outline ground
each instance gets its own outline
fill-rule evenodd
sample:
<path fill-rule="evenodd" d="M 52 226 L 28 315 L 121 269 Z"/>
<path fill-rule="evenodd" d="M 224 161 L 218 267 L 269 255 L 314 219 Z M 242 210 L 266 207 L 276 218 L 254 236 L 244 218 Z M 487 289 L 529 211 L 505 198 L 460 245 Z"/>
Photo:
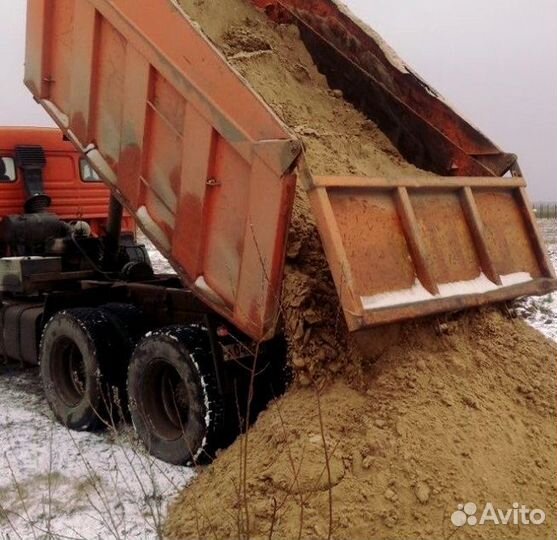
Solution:
<path fill-rule="evenodd" d="M 167 502 L 189 482 L 195 474 L 192 469 L 171 466 L 150 458 L 127 429 L 118 434 L 111 430 L 97 434 L 70 432 L 54 422 L 42 392 L 37 370 L 8 365 L 0 368 L 0 538 L 62 538 L 66 539 L 121 538 L 156 538 L 160 533 L 160 528 Z M 557 294 L 541 298 L 517 301 L 517 311 L 534 326 L 551 338 L 557 341 Z M 557 222 L 553 220 L 540 220 L 553 262 L 557 265 Z M 150 251 L 157 271 L 168 271 L 167 263 L 158 253 Z"/>
<path fill-rule="evenodd" d="M 37 370 L 6 367 L 0 369 L 0 439 L 2 443 L 0 458 L 0 538 L 157 538 L 167 501 L 193 477 L 193 471 L 187 468 L 170 466 L 148 456 L 127 430 L 122 433 L 108 432 L 97 434 L 71 432 L 53 421 L 42 391 Z"/>
<path fill-rule="evenodd" d="M 557 292 L 541 298 L 528 298 L 517 302 L 517 310 L 519 314 L 527 319 L 533 326 L 553 340 L 557 341 Z M 540 219 L 540 225 L 546 240 L 549 253 L 554 266 L 557 266 L 557 220 L 553 219 Z"/>

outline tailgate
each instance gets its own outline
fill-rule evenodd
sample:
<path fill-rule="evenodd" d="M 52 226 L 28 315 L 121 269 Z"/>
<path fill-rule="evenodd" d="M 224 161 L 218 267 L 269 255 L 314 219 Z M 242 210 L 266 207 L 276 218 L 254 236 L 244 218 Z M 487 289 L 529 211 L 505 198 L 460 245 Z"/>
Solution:
<path fill-rule="evenodd" d="M 397 180 L 346 177 L 318 177 L 305 182 L 350 331 L 427 315 L 509 300 L 520 296 L 543 294 L 556 289 L 555 272 L 549 260 L 525 191 L 523 178 L 412 178 Z"/>

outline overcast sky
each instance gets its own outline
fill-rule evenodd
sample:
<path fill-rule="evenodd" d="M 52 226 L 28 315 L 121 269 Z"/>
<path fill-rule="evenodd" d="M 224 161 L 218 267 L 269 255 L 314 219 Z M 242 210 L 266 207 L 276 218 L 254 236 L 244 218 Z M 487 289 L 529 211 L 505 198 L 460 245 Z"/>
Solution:
<path fill-rule="evenodd" d="M 530 185 L 531 197 L 537 200 L 557 200 L 557 0 L 394 0 L 344 0 L 356 13 L 384 36 L 405 60 L 461 112 L 506 151 L 517 153 Z M 25 8 L 25 0 L 0 0 L 0 10 L 3 22 L 0 33 L 0 61 L 2 76 L 0 100 L 0 125 L 49 125 L 49 119 L 33 101 L 21 82 L 23 75 Z"/>

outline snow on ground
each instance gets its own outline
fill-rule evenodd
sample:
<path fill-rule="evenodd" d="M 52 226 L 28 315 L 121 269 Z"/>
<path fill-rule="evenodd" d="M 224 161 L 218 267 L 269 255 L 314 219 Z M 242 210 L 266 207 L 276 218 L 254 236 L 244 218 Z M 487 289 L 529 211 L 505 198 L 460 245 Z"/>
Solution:
<path fill-rule="evenodd" d="M 119 434 L 111 430 L 100 434 L 72 432 L 54 422 L 43 394 L 37 370 L 3 365 L 0 371 L 0 538 L 69 539 L 145 539 L 158 538 L 167 502 L 190 481 L 194 474 L 192 469 L 172 466 L 151 458 L 127 430 Z"/>
<path fill-rule="evenodd" d="M 518 314 L 524 318 L 537 329 L 551 339 L 557 341 L 557 293 L 553 293 L 546 296 L 528 298 L 517 301 L 516 306 Z M 546 242 L 549 254 L 554 266 L 557 268 L 557 219 L 540 219 L 539 224 Z"/>
<path fill-rule="evenodd" d="M 142 232 L 139 232 L 137 242 L 145 244 L 148 250 L 149 255 L 153 269 L 154 269 L 155 273 L 174 273 L 174 271 L 170 265 L 167 260 L 152 244 L 145 236 Z"/>
<path fill-rule="evenodd" d="M 118 434 L 111 430 L 98 434 L 70 432 L 54 421 L 43 395 L 37 370 L 0 365 L 0 539 L 30 538 L 39 539 L 148 539 L 160 537 L 160 526 L 167 502 L 191 480 L 194 474 L 192 469 L 167 465 L 150 457 L 133 437 L 129 428 Z M 557 294 L 539 298 L 530 298 L 517 302 L 517 310 L 534 326 L 551 338 L 557 340 Z M 540 220 L 553 262 L 557 265 L 557 220 Z M 151 247 L 150 256 L 157 272 L 171 272 L 168 262 Z"/>
<path fill-rule="evenodd" d="M 147 454 L 139 442 L 134 439 L 131 427 L 117 433 L 113 430 L 97 433 L 71 432 L 55 422 L 43 394 L 37 369 L 25 369 L 12 365 L 3 365 L 0 359 L 0 540 L 21 538 L 46 539 L 149 539 L 161 537 L 160 528 L 167 504 L 195 475 L 191 468 L 172 466 L 154 459 Z M 155 270 L 163 273 L 172 271 L 166 260 L 152 248 L 150 253 Z"/>

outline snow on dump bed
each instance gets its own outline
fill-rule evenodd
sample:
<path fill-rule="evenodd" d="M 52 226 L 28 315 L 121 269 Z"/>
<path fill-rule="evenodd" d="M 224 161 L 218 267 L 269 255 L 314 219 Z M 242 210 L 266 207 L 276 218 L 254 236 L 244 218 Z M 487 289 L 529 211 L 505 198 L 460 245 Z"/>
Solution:
<path fill-rule="evenodd" d="M 417 279 L 412 287 L 408 289 L 380 294 L 368 297 L 362 297 L 361 299 L 364 309 L 377 309 L 452 297 L 464 295 L 481 294 L 496 290 L 502 287 L 507 287 L 523 283 L 529 282 L 532 278 L 531 274 L 522 272 L 501 276 L 502 286 L 498 285 L 491 281 L 482 272 L 479 277 L 471 280 L 442 284 L 439 285 L 439 295 L 433 295 L 423 286 L 421 282 Z"/>

